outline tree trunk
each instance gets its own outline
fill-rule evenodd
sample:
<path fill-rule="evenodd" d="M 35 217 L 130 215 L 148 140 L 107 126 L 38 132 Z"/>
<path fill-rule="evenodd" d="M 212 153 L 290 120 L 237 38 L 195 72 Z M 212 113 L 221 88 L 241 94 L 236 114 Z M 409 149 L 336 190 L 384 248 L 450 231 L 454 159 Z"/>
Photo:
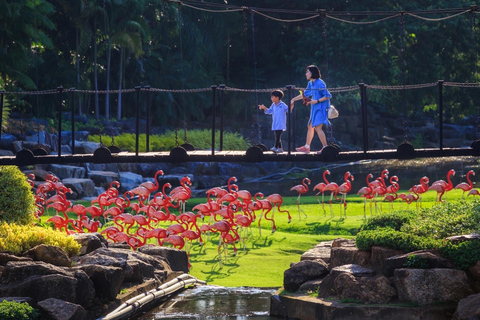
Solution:
<path fill-rule="evenodd" d="M 121 119 L 122 109 L 122 92 L 121 94 L 122 87 L 123 67 L 124 53 L 124 49 L 122 46 L 121 51 L 120 59 L 119 76 L 119 89 L 118 96 L 117 115 L 117 120 L 119 120 Z"/>

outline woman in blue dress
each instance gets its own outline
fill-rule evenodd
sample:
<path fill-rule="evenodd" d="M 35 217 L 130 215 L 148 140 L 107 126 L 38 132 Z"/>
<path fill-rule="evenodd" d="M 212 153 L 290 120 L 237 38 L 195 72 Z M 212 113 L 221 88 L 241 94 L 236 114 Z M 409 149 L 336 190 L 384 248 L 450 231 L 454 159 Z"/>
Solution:
<path fill-rule="evenodd" d="M 295 100 L 296 101 L 301 100 L 305 97 L 312 99 L 306 103 L 311 105 L 311 109 L 307 132 L 306 141 L 305 145 L 295 149 L 299 152 L 310 153 L 310 145 L 315 132 L 316 132 L 322 144 L 322 149 L 318 153 L 320 154 L 327 144 L 325 133 L 323 131 L 323 125 L 329 125 L 327 110 L 330 106 L 330 101 L 331 95 L 327 89 L 325 82 L 321 79 L 321 75 L 318 67 L 314 65 L 311 65 L 306 68 L 306 77 L 309 81 L 306 89 L 304 93 L 304 96 L 301 94 L 293 98 L 290 105 L 293 110 Z"/>

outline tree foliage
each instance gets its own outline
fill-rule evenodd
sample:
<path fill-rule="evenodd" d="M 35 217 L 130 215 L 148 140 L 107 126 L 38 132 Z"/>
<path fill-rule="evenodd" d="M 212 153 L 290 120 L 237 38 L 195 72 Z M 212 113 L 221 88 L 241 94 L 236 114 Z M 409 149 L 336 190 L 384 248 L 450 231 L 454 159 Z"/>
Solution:
<path fill-rule="evenodd" d="M 438 80 L 454 82 L 477 82 L 478 31 L 476 13 L 467 13 L 443 20 L 449 14 L 418 15 L 435 21 L 430 21 L 404 14 L 375 23 L 353 24 L 321 16 L 309 20 L 290 22 L 269 19 L 250 10 L 211 13 L 164 0 L 106 0 L 102 2 L 89 0 L 60 1 L 56 0 L 5 0 L 0 5 L 0 89 L 11 91 L 54 89 L 58 87 L 94 90 L 110 90 L 148 85 L 153 88 L 172 89 L 208 88 L 219 84 L 239 88 L 274 88 L 292 84 L 298 87 L 305 87 L 304 67 L 310 64 L 318 65 L 327 84 L 330 88 L 357 85 L 361 83 L 376 85 L 396 85 L 434 83 Z M 321 13 L 322 8 L 330 14 L 350 12 L 349 16 L 342 15 L 337 17 L 352 22 L 372 22 L 395 13 L 454 8 L 470 8 L 472 2 L 442 0 L 432 3 L 428 1 L 407 2 L 385 1 L 328 1 L 232 0 L 209 0 L 208 3 L 242 7 L 279 9 L 266 14 L 280 20 L 304 19 L 298 10 Z M 203 121 L 211 115 L 212 102 L 211 93 L 182 93 L 162 92 L 149 95 L 154 125 L 178 126 L 183 121 Z M 406 104 L 409 117 L 422 116 L 437 109 L 437 92 L 436 88 L 405 91 L 369 90 L 369 102 L 377 112 L 397 116 L 403 112 Z M 135 116 L 136 94 L 106 95 L 78 94 L 80 113 L 119 118 Z M 444 95 L 447 122 L 461 121 L 476 111 L 475 93 L 449 88 Z M 6 95 L 12 110 L 37 116 L 55 117 L 57 96 L 49 95 L 38 98 Z M 231 118 L 252 119 L 256 102 L 267 95 L 236 92 L 227 92 L 225 99 Z M 334 97 L 344 111 L 359 112 L 359 92 L 338 94 Z M 373 12 L 385 12 L 384 16 L 367 14 Z"/>

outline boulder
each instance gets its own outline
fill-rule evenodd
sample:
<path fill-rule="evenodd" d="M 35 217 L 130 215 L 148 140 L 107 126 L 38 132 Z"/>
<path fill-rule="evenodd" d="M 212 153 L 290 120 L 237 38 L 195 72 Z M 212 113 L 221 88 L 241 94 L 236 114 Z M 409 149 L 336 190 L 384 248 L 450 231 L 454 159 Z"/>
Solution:
<path fill-rule="evenodd" d="M 352 264 L 365 266 L 370 263 L 371 251 L 362 251 L 355 247 L 349 246 L 345 246 L 333 247 L 333 243 L 332 246 L 330 261 L 330 265 L 329 268 L 331 269 L 340 266 L 348 264 Z"/>
<path fill-rule="evenodd" d="M 105 171 L 91 171 L 88 173 L 88 177 L 94 182 L 96 187 L 101 187 L 105 189 L 108 189 L 113 181 L 119 181 L 121 175 L 117 172 Z"/>
<path fill-rule="evenodd" d="M 101 145 L 100 143 L 85 141 L 75 141 L 75 148 L 74 152 L 78 154 L 93 154 L 95 150 L 101 147 Z"/>
<path fill-rule="evenodd" d="M 4 266 L 10 261 L 33 261 L 33 259 L 29 257 L 20 257 L 4 252 L 0 252 L 0 266 Z"/>
<path fill-rule="evenodd" d="M 92 306 L 95 295 L 95 290 L 92 282 L 84 272 L 80 270 L 71 270 L 38 261 L 32 262 L 10 262 L 5 266 L 0 279 L 0 296 L 26 296 L 30 297 L 37 303 L 48 298 L 55 298 L 82 305 L 85 308 Z"/>
<path fill-rule="evenodd" d="M 375 275 L 375 271 L 371 269 L 359 265 L 351 264 L 335 267 L 331 269 L 329 274 L 324 278 L 319 288 L 318 293 L 318 298 L 324 298 L 336 295 L 335 286 L 335 279 L 340 275 L 345 273 L 350 274 L 356 277 L 372 277 Z"/>
<path fill-rule="evenodd" d="M 394 287 L 391 285 L 389 280 L 384 275 L 378 275 L 371 277 L 356 276 L 350 273 L 342 273 L 334 281 L 335 290 L 340 299 L 355 299 L 367 304 L 384 304 L 389 302 L 397 293 Z"/>
<path fill-rule="evenodd" d="M 438 252 L 438 250 L 421 250 L 405 254 L 402 254 L 390 257 L 384 260 L 383 265 L 383 274 L 388 277 L 392 276 L 395 269 L 404 268 L 408 268 L 409 259 L 412 255 L 424 264 L 426 269 L 439 268 L 445 268 L 452 269 L 455 267 L 451 261 L 441 257 Z M 411 268 L 418 268 L 418 266 L 414 266 Z"/>
<path fill-rule="evenodd" d="M 343 247 L 355 247 L 355 242 L 353 239 L 349 239 L 337 238 L 332 241 L 332 248 Z"/>
<path fill-rule="evenodd" d="M 72 263 L 66 252 L 62 248 L 55 246 L 40 244 L 25 252 L 24 256 L 29 257 L 35 261 L 41 261 L 52 264 L 58 266 L 69 267 Z"/>
<path fill-rule="evenodd" d="M 329 264 L 331 255 L 332 241 L 324 241 L 314 246 L 314 248 L 308 250 L 303 254 L 302 255 L 300 259 L 301 261 L 306 260 L 311 260 L 322 259 L 325 263 Z"/>
<path fill-rule="evenodd" d="M 391 257 L 396 256 L 403 254 L 403 252 L 401 251 L 383 247 L 373 246 L 371 249 L 371 255 L 370 264 L 380 271 L 383 269 L 384 263 L 386 259 Z"/>
<path fill-rule="evenodd" d="M 162 257 L 169 265 L 172 271 L 180 271 L 186 273 L 189 271 L 188 264 L 188 259 L 187 255 L 185 251 L 172 248 L 168 247 L 148 246 L 143 246 L 136 251 L 149 255 Z"/>
<path fill-rule="evenodd" d="M 316 279 L 307 281 L 300 285 L 298 291 L 303 292 L 313 292 L 318 293 L 318 290 L 322 283 L 324 278 L 320 278 L 322 279 Z"/>
<path fill-rule="evenodd" d="M 79 255 L 84 255 L 94 251 L 99 248 L 108 248 L 108 243 L 103 236 L 99 233 L 75 233 L 71 235 L 75 240 L 75 241 L 81 245 L 80 251 Z"/>
<path fill-rule="evenodd" d="M 477 261 L 475 265 L 469 268 L 469 272 L 470 271 L 473 278 L 477 280 L 480 280 L 480 260 L 478 261 Z M 1 261 L 0 263 L 1 265 Z"/>
<path fill-rule="evenodd" d="M 467 235 L 462 235 L 447 237 L 446 240 L 448 240 L 454 243 L 457 243 L 467 241 L 476 240 L 480 240 L 480 234 L 474 233 Z"/>
<path fill-rule="evenodd" d="M 124 272 L 122 268 L 118 267 L 105 266 L 95 265 L 82 265 L 75 268 L 84 271 L 93 283 L 95 290 L 97 298 L 104 299 L 111 301 L 115 299 L 120 292 L 122 284 L 124 280 Z"/>
<path fill-rule="evenodd" d="M 62 180 L 68 178 L 84 178 L 86 173 L 86 172 L 85 168 L 76 166 L 67 165 L 51 164 L 50 169 L 50 171 Z"/>
<path fill-rule="evenodd" d="M 80 198 L 89 197 L 93 196 L 94 192 L 95 185 L 93 181 L 89 179 L 73 178 L 67 178 L 62 181 L 65 186 L 72 189 L 73 192 Z"/>
<path fill-rule="evenodd" d="M 291 267 L 284 272 L 284 282 L 283 284 L 286 291 L 295 292 L 299 289 L 301 285 L 307 281 L 314 279 L 320 278 L 324 276 L 328 273 L 328 266 L 324 261 L 319 259 L 320 260 L 307 260 L 301 261 L 297 263 L 292 264 Z"/>
<path fill-rule="evenodd" d="M 39 309 L 43 311 L 47 316 L 42 319 L 55 320 L 85 320 L 90 319 L 86 310 L 80 305 L 68 302 L 54 298 L 49 298 L 38 302 Z"/>
<path fill-rule="evenodd" d="M 480 294 L 474 294 L 476 295 L 471 295 L 459 301 L 456 312 L 453 317 L 453 320 L 480 320 Z"/>
<path fill-rule="evenodd" d="M 417 303 L 421 305 L 426 305 L 436 303 L 455 303 L 464 298 L 474 293 L 468 282 L 467 276 L 465 272 L 460 270 L 444 269 L 408 269 L 404 268 L 394 270 L 394 280 L 400 301 Z"/>

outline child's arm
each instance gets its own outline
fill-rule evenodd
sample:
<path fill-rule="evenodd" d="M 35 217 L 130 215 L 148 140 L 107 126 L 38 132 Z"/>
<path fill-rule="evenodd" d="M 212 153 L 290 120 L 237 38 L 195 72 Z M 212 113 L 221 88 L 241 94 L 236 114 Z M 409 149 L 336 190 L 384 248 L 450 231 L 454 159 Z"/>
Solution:
<path fill-rule="evenodd" d="M 262 110 L 266 111 L 267 109 L 263 104 L 258 106 L 260 110 Z"/>

